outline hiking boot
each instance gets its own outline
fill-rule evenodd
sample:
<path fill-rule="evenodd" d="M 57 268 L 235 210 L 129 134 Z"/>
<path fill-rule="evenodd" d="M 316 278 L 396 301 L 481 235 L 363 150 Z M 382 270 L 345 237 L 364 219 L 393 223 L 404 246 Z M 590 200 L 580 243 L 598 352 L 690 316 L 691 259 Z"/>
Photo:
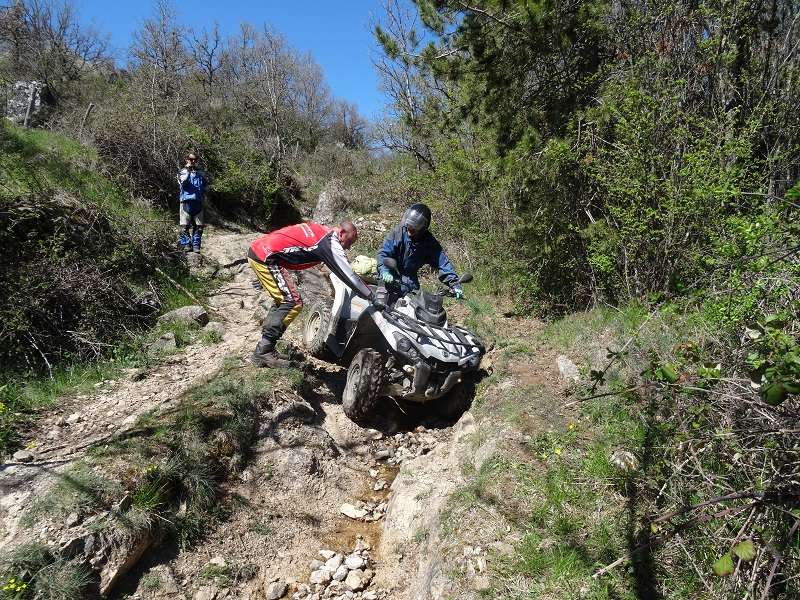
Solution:
<path fill-rule="evenodd" d="M 203 229 L 198 227 L 193 233 L 191 240 L 191 244 L 193 252 L 198 253 L 200 252 L 203 232 Z"/>
<path fill-rule="evenodd" d="M 191 251 L 192 247 L 192 242 L 191 238 L 187 232 L 182 232 L 179 236 L 178 245 L 181 250 L 186 251 Z"/>
<path fill-rule="evenodd" d="M 293 360 L 288 356 L 281 354 L 276 351 L 273 343 L 262 338 L 251 356 L 250 360 L 253 365 L 259 367 L 284 368 L 289 368 L 302 369 L 303 362 Z"/>
<path fill-rule="evenodd" d="M 298 369 L 302 369 L 303 364 L 297 361 L 291 360 L 281 355 L 274 351 L 268 353 L 262 354 L 253 353 L 250 358 L 250 363 L 257 367 L 282 368 L 286 369 L 291 368 Z"/>

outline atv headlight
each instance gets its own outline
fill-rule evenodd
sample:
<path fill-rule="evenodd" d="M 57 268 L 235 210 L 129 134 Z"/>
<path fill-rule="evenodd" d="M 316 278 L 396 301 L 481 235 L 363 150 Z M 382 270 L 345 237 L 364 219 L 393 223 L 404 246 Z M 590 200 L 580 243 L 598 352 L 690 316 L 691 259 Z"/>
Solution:
<path fill-rule="evenodd" d="M 397 342 L 397 350 L 412 361 L 415 361 L 419 355 L 417 350 L 409 338 L 395 331 L 394 335 Z"/>

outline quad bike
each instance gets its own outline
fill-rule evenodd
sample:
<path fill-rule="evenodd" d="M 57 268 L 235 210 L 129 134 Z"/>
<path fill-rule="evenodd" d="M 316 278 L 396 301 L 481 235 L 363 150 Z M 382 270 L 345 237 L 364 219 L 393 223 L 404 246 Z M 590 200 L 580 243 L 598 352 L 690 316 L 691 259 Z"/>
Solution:
<path fill-rule="evenodd" d="M 453 294 L 452 289 L 444 288 L 435 293 L 416 290 L 401 297 L 382 310 L 358 296 L 335 275 L 330 274 L 334 295 L 333 301 L 317 301 L 311 308 L 304 324 L 304 343 L 311 356 L 349 366 L 342 402 L 345 415 L 358 424 L 369 424 L 381 411 L 381 400 L 389 397 L 417 403 L 431 403 L 440 415 L 447 417 L 454 416 L 467 408 L 474 394 L 473 376 L 486 349 L 480 339 L 469 330 L 448 324 L 442 298 Z M 389 291 L 383 286 L 371 286 L 378 299 L 385 303 Z M 397 263 L 390 258 L 383 262 L 389 269 L 397 271 Z M 466 283 L 472 280 L 472 275 L 464 274 L 457 283 Z"/>

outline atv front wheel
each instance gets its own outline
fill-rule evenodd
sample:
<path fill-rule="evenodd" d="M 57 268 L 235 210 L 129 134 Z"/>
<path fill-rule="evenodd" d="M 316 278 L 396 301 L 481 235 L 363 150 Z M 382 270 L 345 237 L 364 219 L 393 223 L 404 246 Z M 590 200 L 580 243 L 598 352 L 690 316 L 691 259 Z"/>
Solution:
<path fill-rule="evenodd" d="M 330 330 L 332 305 L 331 301 L 321 300 L 317 300 L 312 306 L 305 320 L 304 326 L 303 337 L 304 346 L 310 355 L 323 360 L 331 358 L 331 354 L 326 344 L 327 337 Z"/>
<path fill-rule="evenodd" d="M 476 393 L 476 387 L 473 381 L 468 379 L 457 384 L 443 397 L 437 401 L 436 406 L 437 412 L 444 417 L 449 418 L 460 417 L 465 411 L 469 409 Z"/>
<path fill-rule="evenodd" d="M 352 360 L 348 372 L 347 379 L 342 401 L 344 413 L 355 423 L 363 426 L 371 423 L 377 415 L 377 408 L 384 377 L 383 356 L 377 351 L 368 348 L 359 350 Z"/>

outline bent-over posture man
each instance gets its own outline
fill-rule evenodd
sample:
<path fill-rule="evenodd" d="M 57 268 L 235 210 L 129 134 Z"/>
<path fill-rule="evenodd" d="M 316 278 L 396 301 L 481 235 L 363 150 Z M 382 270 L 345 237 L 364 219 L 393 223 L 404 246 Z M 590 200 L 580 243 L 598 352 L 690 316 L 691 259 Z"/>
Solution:
<path fill-rule="evenodd" d="M 252 363 L 258 366 L 291 366 L 290 361 L 275 352 L 275 344 L 302 309 L 303 303 L 299 291 L 286 270 L 303 270 L 323 263 L 360 296 L 373 302 L 373 294 L 363 281 L 353 272 L 344 251 L 357 241 L 358 233 L 352 222 L 345 221 L 332 228 L 317 223 L 309 222 L 285 227 L 263 236 L 252 243 L 248 255 L 248 262 L 257 275 L 261 284 L 274 300 L 275 305 L 269 312 L 262 325 L 262 336 L 252 356 Z"/>

